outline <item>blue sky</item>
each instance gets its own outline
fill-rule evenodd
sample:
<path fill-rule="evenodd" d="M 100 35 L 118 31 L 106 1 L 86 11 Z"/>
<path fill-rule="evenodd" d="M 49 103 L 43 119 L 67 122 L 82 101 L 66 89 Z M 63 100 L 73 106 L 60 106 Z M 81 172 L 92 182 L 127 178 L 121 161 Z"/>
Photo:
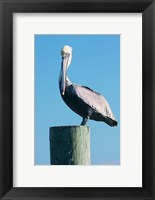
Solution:
<path fill-rule="evenodd" d="M 72 125 L 80 125 L 82 118 L 71 110 L 64 102 L 61 98 L 59 90 L 58 80 L 61 64 L 61 57 L 60 53 L 63 46 L 68 45 L 73 48 L 72 55 L 72 61 L 68 71 L 68 77 L 72 82 L 87 86 L 100 93 L 106 98 L 111 108 L 114 115 L 118 122 L 118 126 L 113 128 L 102 122 L 98 122 L 89 120 L 88 124 L 90 128 L 91 148 L 91 165 L 111 165 L 120 164 L 120 35 L 35 35 L 35 134 L 35 165 L 50 165 L 49 127 L 55 126 Z"/>

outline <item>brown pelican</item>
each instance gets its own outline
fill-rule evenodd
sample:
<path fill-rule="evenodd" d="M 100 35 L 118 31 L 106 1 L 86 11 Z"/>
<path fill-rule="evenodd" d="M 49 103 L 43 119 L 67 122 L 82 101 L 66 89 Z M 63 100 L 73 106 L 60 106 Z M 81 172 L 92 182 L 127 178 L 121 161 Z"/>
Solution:
<path fill-rule="evenodd" d="M 81 125 L 85 125 L 87 123 L 88 119 L 90 119 L 98 121 L 103 121 L 109 125 L 112 126 L 117 126 L 117 121 L 116 121 L 108 103 L 104 97 L 99 93 L 87 87 L 72 83 L 67 76 L 67 70 L 71 62 L 72 56 L 72 47 L 65 45 L 61 51 L 62 60 L 61 65 L 61 67 L 59 79 L 59 87 L 61 95 L 64 101 L 70 108 L 72 110 L 76 113 L 80 115 L 83 119 L 81 123 Z"/>

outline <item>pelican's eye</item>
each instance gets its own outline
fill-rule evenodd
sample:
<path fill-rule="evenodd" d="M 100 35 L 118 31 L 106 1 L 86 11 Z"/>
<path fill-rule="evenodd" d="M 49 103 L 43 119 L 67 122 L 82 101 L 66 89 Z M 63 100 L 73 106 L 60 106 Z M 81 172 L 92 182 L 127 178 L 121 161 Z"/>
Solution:
<path fill-rule="evenodd" d="M 66 57 L 69 57 L 70 53 L 66 53 Z"/>
<path fill-rule="evenodd" d="M 69 53 L 65 53 L 61 56 L 64 58 L 67 58 L 71 55 Z"/>

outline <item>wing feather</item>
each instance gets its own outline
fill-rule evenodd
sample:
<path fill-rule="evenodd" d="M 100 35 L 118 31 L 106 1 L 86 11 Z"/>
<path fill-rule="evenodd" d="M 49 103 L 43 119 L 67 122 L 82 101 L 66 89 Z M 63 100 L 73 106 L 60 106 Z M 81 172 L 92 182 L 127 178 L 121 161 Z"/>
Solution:
<path fill-rule="evenodd" d="M 73 84 L 73 89 L 76 95 L 91 107 L 101 114 L 106 117 L 108 117 L 114 120 L 115 120 L 115 118 L 108 103 L 104 97 L 99 93 L 85 86 L 84 86 Z"/>

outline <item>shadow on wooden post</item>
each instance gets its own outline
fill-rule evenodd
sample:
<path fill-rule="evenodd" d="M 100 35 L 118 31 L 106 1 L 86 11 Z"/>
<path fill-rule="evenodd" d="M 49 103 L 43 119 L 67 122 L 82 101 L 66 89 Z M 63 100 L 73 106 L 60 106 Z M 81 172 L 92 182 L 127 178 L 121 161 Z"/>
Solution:
<path fill-rule="evenodd" d="M 89 127 L 85 126 L 61 126 L 57 127 L 51 127 L 50 130 L 50 151 L 51 165 L 89 165 L 90 163 L 90 134 Z"/>

